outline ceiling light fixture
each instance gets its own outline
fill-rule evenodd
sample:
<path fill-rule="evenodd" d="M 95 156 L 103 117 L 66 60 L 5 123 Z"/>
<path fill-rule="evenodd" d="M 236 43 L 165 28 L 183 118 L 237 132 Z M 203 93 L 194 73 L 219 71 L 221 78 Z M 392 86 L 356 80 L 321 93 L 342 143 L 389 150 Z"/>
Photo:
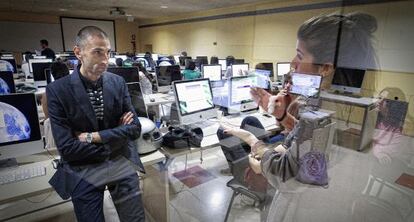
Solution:
<path fill-rule="evenodd" d="M 165 9 L 169 7 L 165 5 L 161 5 L 160 8 Z"/>
<path fill-rule="evenodd" d="M 69 10 L 65 8 L 59 8 L 59 11 L 64 12 Z"/>

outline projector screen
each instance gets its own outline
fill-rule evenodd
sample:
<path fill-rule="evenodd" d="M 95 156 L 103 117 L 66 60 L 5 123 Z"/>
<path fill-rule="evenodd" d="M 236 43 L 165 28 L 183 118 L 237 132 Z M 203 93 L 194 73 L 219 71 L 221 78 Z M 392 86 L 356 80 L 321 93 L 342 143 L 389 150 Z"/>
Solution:
<path fill-rule="evenodd" d="M 64 51 L 73 51 L 74 43 L 76 36 L 80 29 L 86 26 L 96 26 L 100 28 L 105 32 L 106 32 L 110 40 L 111 48 L 112 51 L 116 51 L 115 25 L 113 20 L 106 20 L 88 19 L 80 18 L 64 17 L 60 17 L 63 47 Z"/>

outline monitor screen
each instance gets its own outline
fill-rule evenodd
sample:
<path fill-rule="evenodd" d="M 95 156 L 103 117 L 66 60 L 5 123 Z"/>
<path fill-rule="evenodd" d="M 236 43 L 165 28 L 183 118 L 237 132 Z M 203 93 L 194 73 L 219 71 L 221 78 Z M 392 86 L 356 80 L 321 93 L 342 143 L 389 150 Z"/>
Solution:
<path fill-rule="evenodd" d="M 245 62 L 245 60 L 243 59 L 235 59 L 234 62 L 234 64 L 244 64 Z"/>
<path fill-rule="evenodd" d="M 207 65 L 208 63 L 208 57 L 206 56 L 197 56 L 196 59 L 198 63 L 198 64 L 203 65 Z"/>
<path fill-rule="evenodd" d="M 124 78 L 125 82 L 129 83 L 130 82 L 139 82 L 139 72 L 137 67 L 109 67 L 108 66 L 107 71 L 118 75 Z"/>
<path fill-rule="evenodd" d="M 242 77 L 232 77 L 230 83 L 231 81 L 230 91 L 231 95 L 230 96 L 230 105 L 240 104 L 241 103 L 245 103 L 253 101 L 253 99 L 250 93 L 250 88 L 254 86 L 255 86 L 256 78 L 253 76 L 244 76 Z"/>
<path fill-rule="evenodd" d="M 177 55 L 174 55 L 175 64 L 180 64 L 180 62 L 179 57 L 181 56 Z"/>
<path fill-rule="evenodd" d="M 182 79 L 182 76 L 180 70 L 180 66 L 176 65 L 172 65 L 174 66 L 160 66 L 156 67 L 156 74 L 157 78 L 158 86 L 170 86 L 173 81 L 180 80 Z"/>
<path fill-rule="evenodd" d="M 311 97 L 315 98 L 319 97 L 322 78 L 320 75 L 312 74 L 308 74 L 292 73 L 292 85 L 290 91 L 293 94 L 301 95 L 307 97 Z"/>
<path fill-rule="evenodd" d="M 48 77 L 45 75 L 49 73 L 45 70 L 50 69 L 50 68 L 52 64 L 51 62 L 47 62 L 43 63 L 34 63 L 32 64 L 33 72 L 33 78 L 35 87 L 43 87 L 47 86 L 49 77 Z"/>
<path fill-rule="evenodd" d="M 270 71 L 270 73 L 269 77 L 273 77 L 274 73 L 273 63 L 258 63 L 255 68 L 256 70 L 258 69 L 262 70 L 266 70 Z"/>
<path fill-rule="evenodd" d="M 335 70 L 331 88 L 342 92 L 356 93 L 360 93 L 364 77 L 366 71 L 364 70 L 357 69 L 343 68 L 337 67 Z"/>
<path fill-rule="evenodd" d="M 241 76 L 245 75 L 245 74 L 249 69 L 249 64 L 233 64 L 232 67 L 232 76 L 234 77 Z"/>
<path fill-rule="evenodd" d="M 12 57 L 1 57 L 0 60 L 3 60 L 9 62 L 13 67 L 13 73 L 17 73 L 18 71 L 17 72 L 17 67 L 16 60 Z"/>
<path fill-rule="evenodd" d="M 175 64 L 175 61 L 173 60 L 168 59 L 165 57 L 161 59 L 160 59 L 156 62 L 157 64 L 157 66 L 170 66 Z"/>
<path fill-rule="evenodd" d="M 280 62 L 276 64 L 277 72 L 277 76 L 281 78 L 282 77 L 286 74 L 290 72 L 291 67 L 290 62 Z"/>
<path fill-rule="evenodd" d="M 176 82 L 174 85 L 180 112 L 181 116 L 187 115 L 206 110 L 214 108 L 212 91 L 210 85 L 209 79 L 199 79 L 197 80 L 192 80 Z"/>
<path fill-rule="evenodd" d="M 203 77 L 205 78 L 209 78 L 212 81 L 221 80 L 221 65 L 204 65 L 202 68 Z"/>
<path fill-rule="evenodd" d="M 265 89 L 269 89 L 270 87 L 270 80 L 271 72 L 270 70 L 266 70 L 256 69 L 255 71 L 255 75 L 257 79 L 257 87 L 259 87 Z"/>
<path fill-rule="evenodd" d="M 152 54 L 152 57 L 153 61 L 157 61 L 159 59 L 159 55 L 157 54 Z M 145 54 L 144 55 L 145 57 Z"/>
<path fill-rule="evenodd" d="M 141 86 L 139 82 L 129 82 L 131 83 L 127 83 L 128 90 L 131 100 L 132 105 L 134 108 L 136 112 L 139 117 L 144 117 L 148 118 L 148 116 L 144 100 L 143 95 L 141 90 Z"/>
<path fill-rule="evenodd" d="M 180 56 L 179 59 L 179 65 L 181 66 L 185 66 L 186 64 L 185 60 L 186 62 L 186 60 L 190 60 L 193 58 L 188 56 L 186 57 Z"/>
<path fill-rule="evenodd" d="M 110 64 L 115 65 L 116 65 L 116 58 L 114 57 L 110 58 L 109 57 L 108 61 Z"/>
<path fill-rule="evenodd" d="M 10 71 L 0 71 L 0 95 L 4 95 L 12 93 L 15 93 L 15 86 L 13 77 L 13 73 Z"/>
<path fill-rule="evenodd" d="M 51 63 L 52 61 L 52 59 L 48 59 L 44 58 L 46 59 L 30 59 L 29 62 L 29 72 L 32 73 L 33 73 L 33 69 L 32 64 L 35 63 Z"/>
<path fill-rule="evenodd" d="M 227 63 L 226 59 L 219 59 L 218 62 L 221 66 L 221 70 L 226 71 L 227 69 Z"/>
<path fill-rule="evenodd" d="M 37 140 L 41 140 L 41 136 L 36 102 L 35 95 L 27 93 L 28 94 L 16 94 L 4 95 L 0 96 L 0 147 L 3 146 L 13 144 L 33 141 Z"/>

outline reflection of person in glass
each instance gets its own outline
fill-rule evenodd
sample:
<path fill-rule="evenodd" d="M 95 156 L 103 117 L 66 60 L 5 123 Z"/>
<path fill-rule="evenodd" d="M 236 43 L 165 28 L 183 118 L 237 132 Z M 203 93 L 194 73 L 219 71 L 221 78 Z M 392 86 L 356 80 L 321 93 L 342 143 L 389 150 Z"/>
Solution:
<path fill-rule="evenodd" d="M 140 136 L 141 126 L 131 103 L 127 87 L 123 78 L 117 75 L 105 71 L 108 64 L 110 48 L 111 46 L 107 34 L 97 27 L 88 26 L 81 29 L 77 35 L 74 50 L 75 55 L 81 62 L 71 75 L 62 78 L 48 85 L 47 89 L 48 107 L 53 136 L 61 158 L 58 168 L 50 183 L 62 198 L 67 199 L 71 197 L 76 215 L 78 221 L 104 221 L 103 206 L 103 199 L 106 186 L 110 193 L 121 221 L 144 221 L 144 213 L 136 166 L 143 172 L 143 167 L 138 155 L 134 141 Z"/>
<path fill-rule="evenodd" d="M 294 72 L 321 75 L 323 79 L 321 86 L 322 89 L 329 89 L 335 69 L 339 65 L 347 67 L 373 67 L 375 64 L 375 56 L 371 41 L 372 33 L 376 30 L 377 24 L 375 18 L 367 14 L 359 13 L 351 13 L 344 15 L 334 14 L 318 16 L 310 19 L 301 25 L 297 33 L 296 55 L 290 64 Z M 253 126 L 246 130 L 228 127 L 225 128 L 224 133 L 228 135 L 233 135 L 241 139 L 251 147 L 251 154 L 248 161 L 251 167 L 256 173 L 264 175 L 269 183 L 275 188 L 280 191 L 279 202 L 272 203 L 267 220 L 276 221 L 282 221 L 288 211 L 292 211 L 289 201 L 299 196 L 294 197 L 294 192 L 290 193 L 288 188 L 282 183 L 278 174 L 280 169 L 278 163 L 281 155 L 294 155 L 290 152 L 287 152 L 291 147 L 293 139 L 297 130 L 292 130 L 281 145 L 268 145 L 259 140 L 257 136 L 260 129 L 263 130 L 263 126 L 257 121 L 253 121 Z M 260 106 L 268 111 L 268 105 L 270 100 L 275 100 L 276 102 L 271 114 L 277 118 L 279 123 L 290 129 L 294 128 L 297 121 L 297 116 L 290 114 L 288 110 L 296 101 L 289 105 L 282 94 L 273 97 L 268 93 L 260 89 L 254 89 L 252 92 L 254 97 Z M 341 30 L 341 42 L 338 41 L 338 30 Z M 316 207 L 320 203 L 311 203 Z M 301 210 L 297 207 L 294 207 L 297 211 Z M 280 201 L 284 199 L 288 202 Z"/>

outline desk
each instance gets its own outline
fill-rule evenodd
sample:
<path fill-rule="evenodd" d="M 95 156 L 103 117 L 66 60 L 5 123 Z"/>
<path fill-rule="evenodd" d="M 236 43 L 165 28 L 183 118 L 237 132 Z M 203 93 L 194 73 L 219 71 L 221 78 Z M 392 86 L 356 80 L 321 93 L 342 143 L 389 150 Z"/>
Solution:
<path fill-rule="evenodd" d="M 169 161 L 174 158 L 179 156 L 188 154 L 188 153 L 200 151 L 208 149 L 213 148 L 219 145 L 219 140 L 216 134 L 212 134 L 214 135 L 209 135 L 204 137 L 201 143 L 201 147 L 194 147 L 178 149 L 175 149 L 167 147 L 162 147 L 161 150 L 165 155 Z M 243 118 L 247 116 L 252 116 L 257 117 L 264 126 L 267 131 L 271 131 L 280 130 L 280 127 L 276 123 L 276 119 L 273 117 L 264 117 L 259 113 L 255 111 L 255 113 L 251 113 L 238 116 L 230 116 L 222 117 L 222 122 L 227 122 L 227 121 L 240 124 Z M 219 123 L 216 123 L 217 130 L 219 126 Z"/>
<path fill-rule="evenodd" d="M 144 95 L 144 101 L 147 107 L 148 106 L 154 106 L 168 104 L 175 102 L 175 98 L 174 95 L 159 93 L 153 93 L 155 94 Z M 154 99 L 152 102 L 151 99 Z"/>
<path fill-rule="evenodd" d="M 1 212 L 0 221 L 12 217 L 29 213 L 35 212 L 39 210 L 48 208 L 68 202 L 69 200 L 63 200 L 57 196 L 48 182 L 53 175 L 55 171 L 51 165 L 51 161 L 46 153 L 42 153 L 18 159 L 19 163 L 26 163 L 37 162 L 46 166 L 46 175 L 28 180 L 4 185 L 0 185 L 0 208 Z M 161 152 L 158 151 L 141 157 L 141 160 L 146 168 L 146 174 L 142 176 L 141 187 L 142 185 L 144 207 L 154 221 L 168 221 L 169 215 L 169 190 L 168 185 L 165 181 L 168 175 L 166 171 L 158 171 L 155 164 L 165 160 L 165 156 Z M 51 195 L 44 202 L 27 204 L 29 203 L 23 200 L 26 198 L 37 197 L 40 195 L 46 196 Z M 54 155 L 57 155 L 56 150 Z"/>
<path fill-rule="evenodd" d="M 362 151 L 366 146 L 370 144 L 374 131 L 378 112 L 376 108 L 377 103 L 379 100 L 375 98 L 366 98 L 368 97 L 355 98 L 347 96 L 333 94 L 325 92 L 321 92 L 320 96 L 323 101 L 325 101 L 342 104 L 350 105 L 360 107 L 364 109 L 364 116 L 362 121 L 357 150 Z"/>

